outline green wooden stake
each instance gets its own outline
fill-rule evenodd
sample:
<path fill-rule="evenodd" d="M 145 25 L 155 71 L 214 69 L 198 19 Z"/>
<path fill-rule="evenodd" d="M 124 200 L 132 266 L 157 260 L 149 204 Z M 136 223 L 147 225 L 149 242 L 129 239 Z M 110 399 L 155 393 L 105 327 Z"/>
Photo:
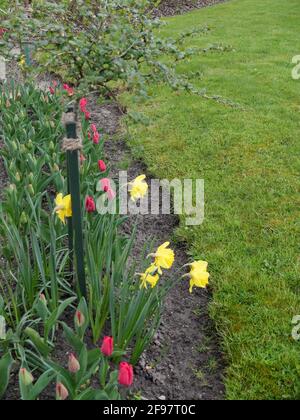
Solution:
<path fill-rule="evenodd" d="M 73 280 L 74 260 L 74 244 L 73 225 L 72 218 L 68 218 L 67 220 L 68 226 L 68 238 L 69 258 L 69 270 L 71 274 L 70 279 L 71 280 Z M 68 194 L 71 194 L 70 183 L 70 179 L 69 175 L 70 171 L 69 153 L 67 153 L 67 171 L 68 177 L 67 175 L 68 190 Z M 72 114 L 74 113 L 74 109 L 71 105 L 67 110 L 67 114 Z"/>
<path fill-rule="evenodd" d="M 68 226 L 68 238 L 69 258 L 69 270 L 71 274 L 71 281 L 73 277 L 74 263 L 74 242 L 73 227 L 73 223 L 72 218 L 68 218 L 67 220 Z M 69 177 L 70 170 L 70 155 L 68 151 L 67 156 L 67 164 L 68 184 L 68 194 L 71 194 L 70 181 L 70 175 Z"/>
<path fill-rule="evenodd" d="M 72 226 L 74 233 L 74 246 L 76 261 L 77 280 L 80 293 L 83 297 L 87 298 L 86 281 L 85 277 L 84 256 L 83 237 L 82 224 L 81 200 L 80 189 L 79 161 L 78 150 L 68 151 L 67 152 L 68 174 L 68 180 L 70 192 L 72 200 Z M 76 128 L 76 122 L 67 122 L 66 125 L 67 139 L 77 139 Z"/>

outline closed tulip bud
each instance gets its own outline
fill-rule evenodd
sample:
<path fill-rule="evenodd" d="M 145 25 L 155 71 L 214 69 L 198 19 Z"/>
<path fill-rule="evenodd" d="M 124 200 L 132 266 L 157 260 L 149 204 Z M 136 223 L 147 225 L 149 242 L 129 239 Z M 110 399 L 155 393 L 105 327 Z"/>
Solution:
<path fill-rule="evenodd" d="M 20 379 L 23 385 L 28 386 L 32 384 L 34 380 L 34 379 L 31 373 L 24 368 L 21 368 L 19 373 Z"/>
<path fill-rule="evenodd" d="M 58 154 L 54 153 L 52 155 L 53 160 L 56 161 L 57 159 L 57 155 Z"/>
<path fill-rule="evenodd" d="M 13 121 L 15 122 L 13 123 L 18 123 L 19 119 L 18 115 L 16 114 L 14 117 Z"/>
<path fill-rule="evenodd" d="M 17 189 L 15 184 L 10 184 L 8 188 L 9 192 L 13 193 L 16 192 Z"/>
<path fill-rule="evenodd" d="M 18 171 L 15 176 L 16 180 L 16 182 L 20 182 L 21 181 L 21 177 Z"/>
<path fill-rule="evenodd" d="M 32 196 L 34 196 L 35 192 L 32 184 L 29 184 L 28 187 L 29 194 Z"/>
<path fill-rule="evenodd" d="M 98 163 L 99 170 L 102 172 L 106 172 L 107 167 L 106 166 L 105 162 L 103 160 L 99 160 Z"/>
<path fill-rule="evenodd" d="M 34 179 L 34 174 L 31 172 L 28 176 L 29 182 L 32 183 Z"/>
<path fill-rule="evenodd" d="M 20 223 L 23 225 L 27 223 L 28 221 L 28 219 L 25 212 L 23 211 L 20 218 Z"/>
<path fill-rule="evenodd" d="M 49 149 L 51 152 L 55 150 L 55 146 L 53 141 L 50 141 L 49 145 Z"/>
<path fill-rule="evenodd" d="M 133 384 L 133 366 L 128 363 L 124 362 L 121 362 L 120 365 L 119 369 L 119 373 L 118 380 L 119 384 L 124 386 L 129 387 Z"/>
<path fill-rule="evenodd" d="M 50 121 L 50 126 L 51 128 L 55 128 L 55 123 L 52 121 Z"/>
<path fill-rule="evenodd" d="M 80 369 L 80 365 L 74 354 L 71 353 L 69 356 L 68 367 L 69 372 L 74 374 L 78 372 Z"/>
<path fill-rule="evenodd" d="M 47 306 L 47 301 L 45 296 L 42 292 L 39 297 L 39 300 Z"/>
<path fill-rule="evenodd" d="M 28 147 L 28 149 L 32 149 L 33 148 L 33 144 L 32 140 L 29 140 L 27 145 Z"/>
<path fill-rule="evenodd" d="M 65 386 L 61 383 L 57 383 L 56 388 L 56 399 L 59 401 L 63 401 L 67 399 L 69 395 L 69 393 Z"/>
<path fill-rule="evenodd" d="M 113 353 L 113 337 L 110 337 L 106 336 L 105 338 L 104 336 L 103 342 L 101 348 L 101 352 L 106 356 L 110 357 Z"/>
<path fill-rule="evenodd" d="M 93 143 L 97 145 L 98 143 L 99 145 L 100 138 L 100 134 L 97 132 L 96 131 L 93 135 Z"/>
<path fill-rule="evenodd" d="M 75 316 L 75 325 L 79 328 L 83 326 L 85 322 L 85 318 L 81 311 L 77 310 L 79 311 L 76 311 Z"/>
<path fill-rule="evenodd" d="M 53 165 L 53 172 L 60 172 L 60 169 L 56 163 Z"/>
<path fill-rule="evenodd" d="M 86 199 L 85 206 L 86 210 L 88 213 L 92 213 L 95 212 L 96 208 L 96 205 L 94 200 L 93 197 L 89 196 Z"/>

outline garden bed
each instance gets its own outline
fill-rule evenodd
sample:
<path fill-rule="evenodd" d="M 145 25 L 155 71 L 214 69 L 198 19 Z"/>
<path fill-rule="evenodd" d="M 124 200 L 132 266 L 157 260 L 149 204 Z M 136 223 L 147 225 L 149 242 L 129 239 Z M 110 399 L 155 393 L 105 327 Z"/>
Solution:
<path fill-rule="evenodd" d="M 207 291 L 196 291 L 192 296 L 189 292 L 186 283 L 183 281 L 167 298 L 161 326 L 155 337 L 152 345 L 143 355 L 135 370 L 135 384 L 130 396 L 147 399 L 219 399 L 223 398 L 224 389 L 222 379 L 224 363 L 219 350 L 218 338 L 207 312 L 210 296 Z M 111 165 L 111 177 L 116 179 L 119 169 L 127 169 L 130 179 L 147 170 L 142 162 L 132 160 L 130 153 L 119 131 L 121 114 L 116 104 L 98 105 L 96 95 L 90 103 L 90 108 L 92 112 L 92 121 L 102 128 L 107 137 L 105 144 L 105 154 Z M 156 245 L 172 238 L 179 221 L 175 215 L 160 216 L 138 216 L 138 224 L 137 235 L 131 259 L 139 259 L 143 244 L 153 238 Z M 56 336 L 54 359 L 65 366 L 70 347 L 66 342 L 60 329 Z M 5 400 L 20 399 L 18 374 L 20 366 L 16 365 L 12 373 L 10 383 Z M 176 272 L 187 260 L 184 244 L 176 243 L 173 246 L 176 257 L 176 263 L 169 273 L 168 277 L 176 276 Z M 136 221 L 136 217 L 131 216 L 123 227 L 124 234 L 130 234 Z M 51 386 L 41 394 L 40 399 L 53 399 L 55 388 Z M 68 325 L 72 325 L 73 313 L 69 312 L 63 319 Z M 1 171 L 1 181 L 4 187 L 6 183 L 6 173 Z"/>
<path fill-rule="evenodd" d="M 228 0 L 162 0 L 158 8 L 154 10 L 154 15 L 161 17 L 164 16 L 172 16 L 181 14 L 189 12 L 195 9 L 199 9 L 205 7 L 212 6 L 223 2 Z"/>

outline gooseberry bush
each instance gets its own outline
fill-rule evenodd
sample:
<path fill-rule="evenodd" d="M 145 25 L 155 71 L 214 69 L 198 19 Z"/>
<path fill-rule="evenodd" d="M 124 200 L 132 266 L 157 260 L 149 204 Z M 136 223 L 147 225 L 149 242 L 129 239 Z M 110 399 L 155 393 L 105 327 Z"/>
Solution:
<path fill-rule="evenodd" d="M 7 56 L 15 54 L 15 47 L 22 47 L 25 43 L 30 42 L 36 64 L 34 68 L 26 68 L 26 72 L 43 73 L 46 68 L 60 74 L 70 83 L 85 93 L 96 90 L 109 95 L 113 94 L 113 88 L 124 84 L 128 88 L 132 88 L 142 95 L 147 96 L 147 83 L 154 80 L 165 82 L 174 88 L 194 89 L 184 77 L 177 74 L 175 69 L 177 62 L 191 56 L 196 51 L 184 48 L 184 39 L 196 33 L 208 31 L 207 27 L 193 28 L 176 39 L 168 39 L 160 37 L 157 30 L 162 24 L 161 20 L 152 18 L 151 11 L 157 2 L 146 0 L 122 0 L 88 1 L 84 0 L 58 1 L 32 0 L 30 9 L 24 7 L 23 2 L 13 2 L 2 16 L 1 26 L 7 29 L 0 45 L 0 54 Z"/>

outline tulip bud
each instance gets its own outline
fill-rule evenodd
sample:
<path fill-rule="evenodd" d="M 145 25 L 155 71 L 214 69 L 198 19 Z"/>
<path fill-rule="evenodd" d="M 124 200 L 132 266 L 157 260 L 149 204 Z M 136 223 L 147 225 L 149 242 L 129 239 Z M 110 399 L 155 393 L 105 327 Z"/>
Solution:
<path fill-rule="evenodd" d="M 85 318 L 81 311 L 77 310 L 79 311 L 76 311 L 75 316 L 75 323 L 76 327 L 80 328 L 81 327 L 83 326 L 85 322 Z"/>
<path fill-rule="evenodd" d="M 55 146 L 53 141 L 50 141 L 49 145 L 49 149 L 51 152 L 55 150 Z"/>
<path fill-rule="evenodd" d="M 32 184 L 29 184 L 28 186 L 28 190 L 30 195 L 33 196 L 35 195 L 35 192 Z"/>
<path fill-rule="evenodd" d="M 27 150 L 26 149 L 25 145 L 23 144 L 21 144 L 20 147 L 19 151 L 20 149 L 20 153 L 25 154 Z"/>
<path fill-rule="evenodd" d="M 56 388 L 56 399 L 59 401 L 63 401 L 67 399 L 69 395 L 69 393 L 65 386 L 61 383 L 57 383 Z"/>
<path fill-rule="evenodd" d="M 68 366 L 69 372 L 76 374 L 80 369 L 80 365 L 74 354 L 71 353 L 69 356 Z"/>
<path fill-rule="evenodd" d="M 53 172 L 60 172 L 60 168 L 59 167 L 56 163 L 54 164 L 52 170 L 53 168 Z"/>
<path fill-rule="evenodd" d="M 106 172 L 107 167 L 106 166 L 105 162 L 103 160 L 99 160 L 98 163 L 99 170 L 102 172 Z"/>
<path fill-rule="evenodd" d="M 119 369 L 119 373 L 118 380 L 119 384 L 124 386 L 129 387 L 133 384 L 133 366 L 128 363 L 124 362 L 121 362 L 120 365 Z"/>
<path fill-rule="evenodd" d="M 31 373 L 24 368 L 21 368 L 19 373 L 20 379 L 23 385 L 28 386 L 32 384 L 34 380 L 34 379 Z"/>
<path fill-rule="evenodd" d="M 31 173 L 29 173 L 28 178 L 29 182 L 32 183 L 34 179 L 34 175 L 31 171 Z"/>
<path fill-rule="evenodd" d="M 21 181 L 21 177 L 18 171 L 15 176 L 16 182 L 20 182 Z"/>
<path fill-rule="evenodd" d="M 95 212 L 96 208 L 96 205 L 94 200 L 93 197 L 89 196 L 86 198 L 85 205 L 86 210 L 88 213 L 92 213 Z"/>
<path fill-rule="evenodd" d="M 42 292 L 39 297 L 39 300 L 47 306 L 47 301 L 45 296 Z"/>
<path fill-rule="evenodd" d="M 28 147 L 28 149 L 32 149 L 33 148 L 33 144 L 32 140 L 29 140 L 27 145 Z"/>
<path fill-rule="evenodd" d="M 23 211 L 20 218 L 20 222 L 23 226 L 24 225 L 28 222 L 28 219 L 25 212 Z"/>
<path fill-rule="evenodd" d="M 101 348 L 101 352 L 106 356 L 110 357 L 113 353 L 113 337 L 111 337 L 105 336 Z"/>
<path fill-rule="evenodd" d="M 14 184 L 10 184 L 8 188 L 9 192 L 12 193 L 16 192 L 16 185 Z"/>

